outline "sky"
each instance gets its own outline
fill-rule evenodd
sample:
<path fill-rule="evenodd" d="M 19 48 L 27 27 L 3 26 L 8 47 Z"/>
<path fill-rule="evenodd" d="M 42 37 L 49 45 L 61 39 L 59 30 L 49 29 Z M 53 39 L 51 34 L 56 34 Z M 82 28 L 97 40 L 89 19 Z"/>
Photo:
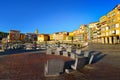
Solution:
<path fill-rule="evenodd" d="M 50 34 L 57 32 L 68 31 L 66 32 L 71 32 L 77 29 L 83 24 L 88 24 L 92 22 L 97 22 L 101 16 L 105 15 L 110 11 L 117 5 L 120 3 L 120 0 L 0 0 L 0 31 L 4 32 L 8 32 L 11 30 L 18 30 L 22 32 L 20 33 L 33 33 L 37 28 L 39 31 L 39 33 Z"/>

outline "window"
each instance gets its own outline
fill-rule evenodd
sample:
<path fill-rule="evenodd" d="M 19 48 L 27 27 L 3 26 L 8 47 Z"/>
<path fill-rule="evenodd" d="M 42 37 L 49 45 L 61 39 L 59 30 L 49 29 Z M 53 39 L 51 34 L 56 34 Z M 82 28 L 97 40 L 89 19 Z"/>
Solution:
<path fill-rule="evenodd" d="M 120 32 L 119 30 L 116 30 L 116 34 L 119 34 Z"/>
<path fill-rule="evenodd" d="M 112 27 L 113 26 L 110 26 L 110 30 Z"/>
<path fill-rule="evenodd" d="M 115 34 L 117 32 L 114 30 L 112 30 L 112 34 Z"/>
<path fill-rule="evenodd" d="M 106 36 L 108 36 L 108 32 L 107 31 Z"/>
<path fill-rule="evenodd" d="M 109 20 L 108 20 L 107 24 L 108 22 L 108 24 L 112 22 Z"/>
<path fill-rule="evenodd" d="M 110 18 L 110 15 L 108 13 L 107 17 Z"/>
<path fill-rule="evenodd" d="M 112 31 L 110 31 L 109 33 L 111 36 L 112 32 Z"/>
<path fill-rule="evenodd" d="M 117 29 L 119 27 L 119 23 L 118 22 L 115 26 Z"/>
<path fill-rule="evenodd" d="M 106 29 L 102 28 L 101 27 L 101 31 L 104 31 Z"/>
<path fill-rule="evenodd" d="M 113 18 L 111 22 L 115 22 L 115 18 L 114 20 Z"/>
<path fill-rule="evenodd" d="M 115 24 L 114 24 L 110 26 L 110 30 L 112 28 L 115 28 Z"/>
<path fill-rule="evenodd" d="M 115 12 L 114 13 L 113 11 L 112 16 L 115 16 Z"/>
<path fill-rule="evenodd" d="M 106 30 L 110 29 L 108 28 L 110 27 L 106 27 Z"/>
<path fill-rule="evenodd" d="M 120 11 L 116 12 L 119 14 L 120 14 Z"/>

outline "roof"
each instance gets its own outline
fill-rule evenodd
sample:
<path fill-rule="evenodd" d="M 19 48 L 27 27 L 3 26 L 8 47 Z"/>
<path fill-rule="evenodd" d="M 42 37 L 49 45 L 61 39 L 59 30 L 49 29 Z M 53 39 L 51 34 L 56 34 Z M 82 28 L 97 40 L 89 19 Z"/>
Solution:
<path fill-rule="evenodd" d="M 11 31 L 16 32 L 21 32 L 18 30 L 10 30 L 11 33 Z"/>

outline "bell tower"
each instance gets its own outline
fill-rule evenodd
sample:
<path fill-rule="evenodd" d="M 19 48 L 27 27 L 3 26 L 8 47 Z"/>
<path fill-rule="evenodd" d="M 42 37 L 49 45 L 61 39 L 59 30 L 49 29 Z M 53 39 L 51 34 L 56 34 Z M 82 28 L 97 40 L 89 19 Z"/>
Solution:
<path fill-rule="evenodd" d="M 39 32 L 37 28 L 35 32 L 37 35 Z"/>

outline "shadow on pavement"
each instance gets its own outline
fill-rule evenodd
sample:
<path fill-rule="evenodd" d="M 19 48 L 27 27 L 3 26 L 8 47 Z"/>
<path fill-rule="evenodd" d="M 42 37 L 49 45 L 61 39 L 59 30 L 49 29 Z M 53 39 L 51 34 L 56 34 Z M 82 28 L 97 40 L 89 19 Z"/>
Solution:
<path fill-rule="evenodd" d="M 64 68 L 67 69 L 71 69 L 71 64 L 72 66 L 75 62 L 75 60 L 71 60 L 66 62 L 65 63 Z"/>
<path fill-rule="evenodd" d="M 103 52 L 91 51 L 90 51 L 88 56 L 87 63 L 88 64 L 90 59 L 93 54 L 94 56 L 91 64 L 93 64 L 101 60 L 106 56 L 108 55 L 106 54 L 101 53 Z"/>
<path fill-rule="evenodd" d="M 101 53 L 103 52 L 94 51 L 90 51 L 88 55 L 88 57 L 86 57 L 85 65 L 89 64 L 90 58 L 91 60 L 91 56 L 94 56 L 91 63 L 90 64 L 93 64 L 98 62 L 104 58 L 104 57 L 108 55 L 106 54 Z M 67 69 L 71 69 L 71 64 L 72 66 L 75 62 L 75 60 L 73 60 L 65 62 L 65 64 L 64 68 Z M 85 52 L 82 52 L 81 56 L 83 56 L 83 53 Z"/>

